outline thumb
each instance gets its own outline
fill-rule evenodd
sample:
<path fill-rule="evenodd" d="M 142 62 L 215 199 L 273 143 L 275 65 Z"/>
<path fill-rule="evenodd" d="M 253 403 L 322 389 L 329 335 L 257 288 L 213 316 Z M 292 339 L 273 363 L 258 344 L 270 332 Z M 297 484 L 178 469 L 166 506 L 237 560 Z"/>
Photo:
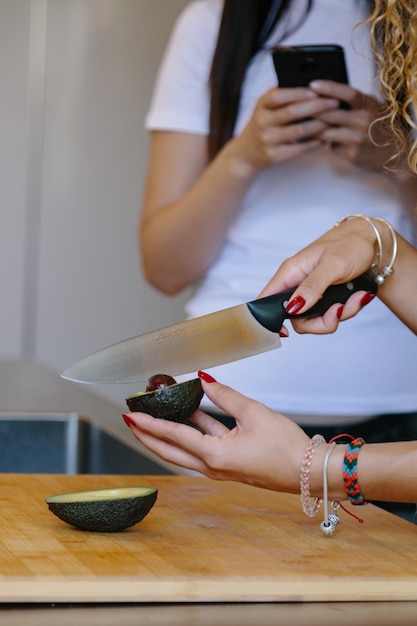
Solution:
<path fill-rule="evenodd" d="M 249 405 L 255 402 L 246 396 L 223 384 L 216 382 L 207 382 L 202 380 L 203 389 L 207 396 L 220 410 L 234 418 L 238 421 L 242 421 L 242 417 L 247 411 Z"/>

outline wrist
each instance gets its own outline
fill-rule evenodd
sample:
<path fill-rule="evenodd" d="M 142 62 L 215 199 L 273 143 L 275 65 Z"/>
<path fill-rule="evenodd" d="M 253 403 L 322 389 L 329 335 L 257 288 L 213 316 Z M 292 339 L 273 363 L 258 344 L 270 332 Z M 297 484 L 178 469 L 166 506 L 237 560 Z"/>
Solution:
<path fill-rule="evenodd" d="M 223 149 L 223 155 L 227 163 L 228 170 L 231 176 L 249 183 L 253 180 L 262 168 L 250 159 L 245 157 L 245 151 L 241 144 L 241 140 L 240 136 L 236 136 L 229 141 Z"/>
<path fill-rule="evenodd" d="M 394 270 L 393 266 L 396 259 L 398 244 L 396 232 L 390 223 L 383 218 L 377 217 L 371 218 L 361 213 L 354 213 L 344 217 L 333 225 L 337 228 L 344 224 L 349 224 L 349 227 L 355 229 L 355 223 L 366 223 L 369 228 L 366 230 L 361 230 L 361 236 L 368 237 L 371 232 L 373 233 L 374 243 L 373 245 L 374 257 L 371 265 L 367 271 L 373 275 L 378 286 L 383 285 L 388 277 L 392 274 Z"/>

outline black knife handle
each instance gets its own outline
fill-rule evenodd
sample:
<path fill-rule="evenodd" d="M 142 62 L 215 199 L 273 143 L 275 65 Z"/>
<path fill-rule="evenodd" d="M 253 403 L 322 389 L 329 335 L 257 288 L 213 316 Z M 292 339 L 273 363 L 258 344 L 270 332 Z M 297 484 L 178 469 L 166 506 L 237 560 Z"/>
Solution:
<path fill-rule="evenodd" d="M 294 315 L 289 315 L 285 309 L 289 302 L 296 288 L 249 302 L 247 306 L 254 318 L 264 327 L 273 332 L 279 332 L 285 319 L 289 319 L 298 317 L 309 318 L 323 315 L 328 310 L 330 306 L 336 303 L 344 304 L 352 294 L 362 290 L 376 294 L 377 290 L 377 284 L 373 276 L 367 273 L 365 273 L 355 279 L 344 284 L 334 285 L 327 288 L 320 300 L 308 310 L 302 313 Z"/>

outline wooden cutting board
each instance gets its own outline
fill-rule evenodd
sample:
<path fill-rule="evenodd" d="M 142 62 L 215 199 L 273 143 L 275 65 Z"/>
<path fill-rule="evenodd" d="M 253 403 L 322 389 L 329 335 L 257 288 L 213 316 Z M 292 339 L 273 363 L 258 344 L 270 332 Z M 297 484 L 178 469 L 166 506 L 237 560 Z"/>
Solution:
<path fill-rule="evenodd" d="M 0 602 L 253 602 L 417 600 L 417 527 L 372 505 L 351 509 L 366 521 L 362 524 L 343 512 L 335 536 L 326 538 L 320 531 L 321 512 L 313 519 L 305 517 L 301 510 L 299 497 L 262 490 L 240 484 L 187 476 L 141 476 L 43 475 L 1 474 L 0 479 Z M 62 522 L 49 511 L 44 499 L 49 495 L 71 491 L 129 485 L 151 485 L 159 488 L 158 500 L 148 516 L 136 526 L 120 533 L 96 533 L 81 531 Z"/>

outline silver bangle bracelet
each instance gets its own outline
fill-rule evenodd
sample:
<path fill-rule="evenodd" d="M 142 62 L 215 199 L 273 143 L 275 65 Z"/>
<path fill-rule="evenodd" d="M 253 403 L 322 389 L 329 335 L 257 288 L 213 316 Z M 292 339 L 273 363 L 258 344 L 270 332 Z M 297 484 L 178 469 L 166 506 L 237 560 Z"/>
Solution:
<path fill-rule="evenodd" d="M 384 266 L 382 272 L 378 273 L 375 278 L 378 285 L 384 284 L 385 280 L 389 276 L 393 273 L 394 269 L 393 267 L 396 259 L 398 247 L 397 237 L 394 229 L 388 221 L 383 218 L 373 218 L 385 224 L 389 230 L 392 240 L 392 252 L 390 260 L 388 264 Z"/>
<path fill-rule="evenodd" d="M 353 219 L 361 219 L 367 222 L 373 230 L 375 235 L 378 251 L 376 254 L 378 262 L 372 264 L 369 271 L 374 275 L 376 283 L 380 286 L 384 284 L 387 277 L 391 275 L 394 270 L 393 266 L 396 259 L 398 246 L 397 237 L 394 229 L 390 223 L 383 218 L 371 218 L 360 213 L 355 213 L 343 217 L 340 221 L 335 223 L 335 227 L 337 227 L 344 222 Z M 392 240 L 392 251 L 389 263 L 381 267 L 383 260 L 383 249 L 381 236 L 377 226 L 374 222 L 375 219 L 385 224 L 389 230 Z"/>

